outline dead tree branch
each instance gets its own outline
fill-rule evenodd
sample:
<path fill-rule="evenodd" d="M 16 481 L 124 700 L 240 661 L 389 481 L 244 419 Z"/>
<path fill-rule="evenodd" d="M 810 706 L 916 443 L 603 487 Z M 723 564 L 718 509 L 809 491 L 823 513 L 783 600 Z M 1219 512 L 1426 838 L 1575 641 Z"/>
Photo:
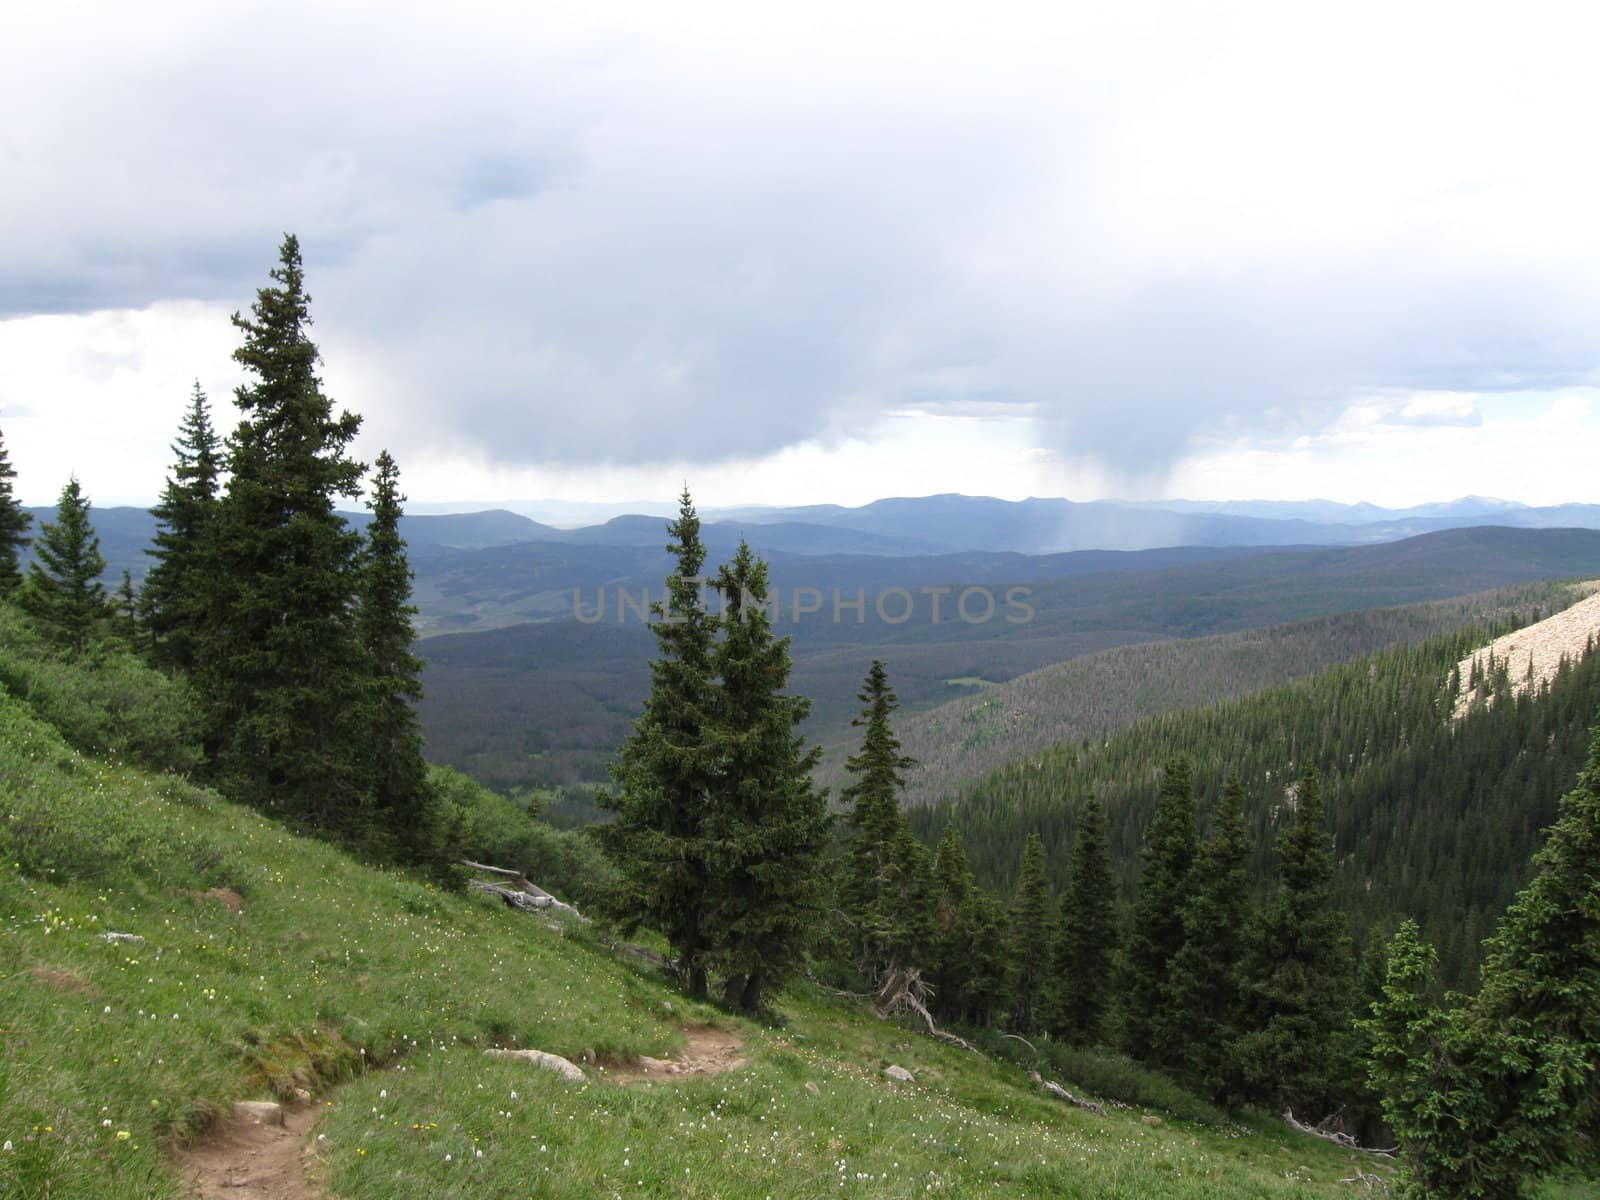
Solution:
<path fill-rule="evenodd" d="M 1102 1117 L 1107 1115 L 1105 1109 L 1098 1103 L 1077 1096 L 1058 1084 L 1044 1079 L 1037 1071 L 1029 1072 L 1029 1079 L 1038 1085 L 1044 1091 L 1055 1098 L 1071 1104 Z"/>
<path fill-rule="evenodd" d="M 505 887 L 479 880 L 470 880 L 467 885 L 470 889 L 498 896 L 509 906 L 524 911 L 536 911 L 555 909 L 569 912 L 580 919 L 584 919 L 576 908 L 559 900 L 543 889 L 531 883 L 522 872 L 466 860 L 460 864 L 473 870 L 510 878 L 514 886 Z"/>
<path fill-rule="evenodd" d="M 1284 1119 L 1289 1126 L 1298 1132 L 1330 1142 L 1342 1148 L 1356 1152 L 1391 1158 L 1397 1153 L 1399 1147 L 1392 1147 L 1387 1149 L 1363 1147 L 1349 1134 L 1324 1128 L 1320 1126 L 1313 1127 L 1299 1121 L 1290 1109 L 1285 1111 Z"/>
<path fill-rule="evenodd" d="M 876 1010 L 881 1019 L 902 1011 L 914 1013 L 925 1022 L 929 1035 L 948 1044 L 976 1053 L 982 1053 L 977 1048 L 958 1036 L 939 1029 L 925 1002 L 930 989 L 917 968 L 897 968 L 886 973 L 879 987 L 875 1001 Z"/>

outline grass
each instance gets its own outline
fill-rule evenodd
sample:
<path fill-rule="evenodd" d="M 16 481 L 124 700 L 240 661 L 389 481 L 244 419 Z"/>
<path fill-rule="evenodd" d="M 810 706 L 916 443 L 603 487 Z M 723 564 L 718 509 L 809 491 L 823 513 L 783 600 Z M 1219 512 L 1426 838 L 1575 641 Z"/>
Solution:
<path fill-rule="evenodd" d="M 671 992 L 641 969 L 611 956 L 585 926 L 513 913 L 483 898 L 446 895 L 403 875 L 373 870 L 176 778 L 82 757 L 16 698 L 0 694 L 0 1144 L 0 1198 L 168 1200 L 182 1194 L 172 1148 L 202 1133 L 232 1100 L 312 1090 L 325 1106 L 314 1141 L 316 1169 L 329 1193 L 353 1200 L 450 1197 L 909 1197 L 913 1196 L 1254 1197 L 1348 1196 L 1349 1155 L 1269 1123 L 1193 1122 L 1126 1109 L 1103 1119 L 1040 1097 L 1019 1067 L 949 1048 L 806 987 L 784 996 L 780 1027 L 740 1024 L 751 1060 L 721 1077 L 614 1086 L 596 1066 L 582 1086 L 480 1053 L 489 1044 L 530 1046 L 602 1062 L 669 1053 L 682 1042 L 678 1022 L 732 1022 Z M 916 1084 L 892 1084 L 881 1072 L 891 1062 L 912 1070 Z"/>

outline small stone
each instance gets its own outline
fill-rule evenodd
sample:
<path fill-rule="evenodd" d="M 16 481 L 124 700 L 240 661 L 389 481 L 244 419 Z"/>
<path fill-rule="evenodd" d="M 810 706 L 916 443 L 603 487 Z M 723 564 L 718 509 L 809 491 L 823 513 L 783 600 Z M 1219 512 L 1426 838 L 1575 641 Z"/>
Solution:
<path fill-rule="evenodd" d="M 1151 1127 L 1160 1127 L 1163 1123 L 1161 1118 L 1152 1114 L 1146 1114 L 1141 1118 L 1141 1122 L 1144 1126 Z"/>
<path fill-rule="evenodd" d="M 914 1083 L 915 1079 L 911 1072 L 899 1065 L 891 1065 L 883 1070 L 886 1077 L 897 1081 L 907 1083 Z"/>
<path fill-rule="evenodd" d="M 279 1103 L 267 1101 L 240 1101 L 233 1104 L 233 1113 L 236 1119 L 263 1125 L 280 1126 L 284 1125 L 284 1111 Z"/>

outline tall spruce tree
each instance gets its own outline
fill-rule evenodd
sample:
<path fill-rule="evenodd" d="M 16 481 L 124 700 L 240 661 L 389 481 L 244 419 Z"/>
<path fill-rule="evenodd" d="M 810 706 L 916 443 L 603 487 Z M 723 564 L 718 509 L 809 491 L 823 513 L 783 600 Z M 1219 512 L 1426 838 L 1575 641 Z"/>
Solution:
<path fill-rule="evenodd" d="M 33 617 L 48 640 L 59 649 L 75 655 L 83 655 L 111 615 L 104 587 L 99 580 L 106 566 L 90 521 L 90 502 L 74 476 L 60 493 L 56 521 L 43 523 L 35 547 L 36 560 L 30 564 L 28 577 L 18 595 L 19 602 Z"/>
<path fill-rule="evenodd" d="M 1333 861 L 1319 774 L 1309 767 L 1293 789 L 1293 817 L 1277 838 L 1280 886 L 1262 913 L 1252 937 L 1245 1003 L 1246 1031 L 1233 1045 L 1249 1098 L 1276 1107 L 1285 1105 L 1321 1117 L 1347 1098 L 1354 1074 L 1353 998 L 1355 961 L 1342 914 L 1332 894 Z"/>
<path fill-rule="evenodd" d="M 337 498 L 359 496 L 364 466 L 346 454 L 361 419 L 347 411 L 336 415 L 316 373 L 318 351 L 307 333 L 311 322 L 298 241 L 286 234 L 270 286 L 259 289 L 250 317 L 232 317 L 244 340 L 232 357 L 252 378 L 235 392 L 242 419 L 227 441 L 228 484 L 217 511 L 212 589 L 198 651 L 198 672 L 219 777 L 225 788 L 244 800 L 342 836 L 360 832 L 364 755 L 357 715 L 363 695 L 365 661 L 355 628 L 360 539 L 335 509 Z"/>
<path fill-rule="evenodd" d="M 961 842 L 953 826 L 946 825 L 937 847 L 934 862 L 934 941 L 931 977 L 935 1010 L 948 1020 L 961 1016 L 961 998 L 968 966 L 960 929 L 961 915 L 974 889 L 974 880 Z"/>
<path fill-rule="evenodd" d="M 31 523 L 31 515 L 22 508 L 14 493 L 15 470 L 10 462 L 2 433 L 0 433 L 0 598 L 13 593 L 22 585 L 21 554 L 29 543 L 28 531 Z"/>
<path fill-rule="evenodd" d="M 1053 965 L 1054 984 L 1050 1020 L 1053 1031 L 1075 1044 L 1089 1044 L 1101 1040 L 1112 997 L 1113 968 L 1118 946 L 1115 889 L 1109 862 L 1109 836 L 1104 805 L 1092 794 L 1081 804 L 1063 907 L 1061 931 L 1054 948 Z"/>
<path fill-rule="evenodd" d="M 821 864 L 831 825 L 824 794 L 815 788 L 810 777 L 821 750 L 807 747 L 796 729 L 809 713 L 809 700 L 784 694 L 791 668 L 789 638 L 775 638 L 768 610 L 767 567 L 742 540 L 733 560 L 719 571 L 715 584 L 722 600 L 722 638 L 714 652 L 713 750 L 716 767 L 708 810 L 707 839 L 714 868 L 708 930 L 724 980 L 724 1002 L 745 1011 L 758 1011 L 766 994 L 782 985 L 799 967 L 824 913 Z"/>
<path fill-rule="evenodd" d="M 706 997 L 709 954 L 705 921 L 711 864 L 704 826 L 711 783 L 720 768 L 709 736 L 715 690 L 712 657 L 719 620 L 706 606 L 703 572 L 706 557 L 693 501 L 686 487 L 681 495 L 677 519 L 667 526 L 675 568 L 666 581 L 666 602 L 653 605 L 651 626 L 659 651 L 650 666 L 651 684 L 642 712 L 611 770 L 616 790 L 598 795 L 597 802 L 616 817 L 596 828 L 596 836 L 617 871 L 619 881 L 609 896 L 608 915 L 627 930 L 644 925 L 662 932 L 673 949 L 681 984 L 692 996 Z"/>
<path fill-rule="evenodd" d="M 1479 992 L 1442 1009 L 1430 995 L 1436 956 L 1408 921 L 1390 944 L 1386 987 L 1366 1029 L 1374 1045 L 1369 1077 L 1383 1096 L 1384 1112 L 1406 1151 L 1407 1194 L 1457 1200 L 1525 1196 L 1536 1181 L 1564 1165 L 1593 1170 L 1600 1162 L 1595 1130 L 1600 1129 L 1600 736 L 1597 729 L 1575 788 L 1561 800 L 1556 821 L 1534 859 L 1534 876 L 1518 895 L 1487 944 Z"/>
<path fill-rule="evenodd" d="M 1132 1055 L 1149 1063 L 1170 1066 L 1178 1061 L 1188 1034 L 1170 1005 L 1167 982 L 1171 967 L 1185 940 L 1183 914 L 1192 893 L 1191 869 L 1198 847 L 1193 791 L 1188 760 L 1181 757 L 1168 760 L 1163 770 L 1158 807 L 1145 832 L 1139 888 L 1128 945 L 1122 1019 L 1124 1048 Z"/>
<path fill-rule="evenodd" d="M 875 984 L 886 971 L 913 965 L 911 959 L 919 949 L 925 949 L 925 923 L 933 914 L 913 911 L 917 901 L 907 892 L 920 889 L 919 873 L 900 806 L 905 771 L 915 765 L 913 759 L 900 754 L 900 744 L 889 723 L 898 702 L 882 661 L 874 659 L 858 696 L 863 708 L 852 724 L 864 730 L 860 750 L 845 761 L 850 780 L 841 790 L 841 798 L 850 806 L 847 817 L 850 836 L 840 889 L 842 906 L 853 929 L 853 953 L 859 970 Z"/>
<path fill-rule="evenodd" d="M 1194 887 L 1183 917 L 1185 940 L 1172 963 L 1169 1003 L 1189 1033 L 1181 1068 L 1188 1078 L 1218 1102 L 1230 1103 L 1237 1097 L 1240 1086 L 1230 1047 L 1241 1032 L 1246 936 L 1250 914 L 1250 884 L 1247 867 L 1251 847 L 1243 820 L 1244 791 L 1236 776 L 1227 777 L 1219 802 L 1210 815 L 1210 834 L 1200 849 L 1193 868 Z"/>
<path fill-rule="evenodd" d="M 196 380 L 173 450 L 174 464 L 159 501 L 151 511 L 157 522 L 153 548 L 146 551 L 155 559 L 141 587 L 142 622 L 149 640 L 151 657 L 157 665 L 188 673 L 195 669 L 197 636 L 203 624 L 207 603 L 214 598 L 216 581 L 210 578 L 213 528 L 218 508 L 218 489 L 222 465 L 220 444 L 212 424 L 207 397 Z"/>
<path fill-rule="evenodd" d="M 989 1028 L 1010 1010 L 1012 976 L 1009 953 L 1012 942 L 1007 908 L 997 897 L 983 888 L 974 887 L 960 910 L 955 928 L 963 965 L 960 996 L 961 1015 L 966 1021 Z"/>
<path fill-rule="evenodd" d="M 1056 939 L 1057 933 L 1045 869 L 1045 853 L 1042 840 L 1037 833 L 1029 833 L 1026 838 L 1019 868 L 1017 885 L 1011 907 L 1009 954 L 1012 966 L 1011 995 L 1011 1014 L 1015 1027 L 1023 1033 L 1033 1032 L 1039 1013 L 1050 966 L 1047 949 Z"/>
<path fill-rule="evenodd" d="M 389 844 L 379 848 L 386 854 L 445 873 L 449 864 L 430 802 L 420 726 L 415 706 L 422 696 L 421 661 L 413 652 L 415 607 L 410 603 L 412 577 L 399 527 L 405 497 L 399 493 L 399 469 L 387 450 L 379 453 L 369 506 L 373 517 L 366 529 L 360 563 L 360 584 L 357 629 L 366 660 L 364 697 L 361 714 L 367 780 L 364 787 L 371 800 L 376 833 Z"/>

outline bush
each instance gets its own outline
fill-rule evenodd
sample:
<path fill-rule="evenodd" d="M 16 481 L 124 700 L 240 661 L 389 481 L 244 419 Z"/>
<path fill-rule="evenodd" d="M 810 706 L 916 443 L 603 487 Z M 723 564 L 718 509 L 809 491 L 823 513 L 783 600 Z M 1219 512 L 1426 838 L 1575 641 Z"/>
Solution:
<path fill-rule="evenodd" d="M 461 821 L 463 851 L 469 859 L 522 871 L 531 881 L 581 908 L 603 894 L 615 878 L 611 867 L 592 840 L 580 831 L 556 829 L 532 817 L 526 810 L 451 767 L 431 766 L 429 780 L 450 815 Z"/>
<path fill-rule="evenodd" d="M 42 720 L 56 728 L 70 745 L 82 753 L 134 762 L 156 769 L 181 773 L 195 769 L 202 761 L 198 716 L 187 684 L 150 668 L 121 643 L 106 642 L 81 659 L 54 654 L 20 610 L 0 602 L 0 685 L 26 704 Z"/>
<path fill-rule="evenodd" d="M 1036 1040 L 1034 1049 L 994 1031 L 980 1031 L 971 1038 L 991 1055 L 1024 1065 L 1100 1098 L 1130 1106 L 1160 1110 L 1173 1118 L 1211 1125 L 1228 1124 L 1229 1118 L 1214 1106 L 1188 1092 L 1167 1077 L 1146 1068 L 1121 1053 L 1102 1047 L 1079 1047 L 1045 1038 Z"/>

